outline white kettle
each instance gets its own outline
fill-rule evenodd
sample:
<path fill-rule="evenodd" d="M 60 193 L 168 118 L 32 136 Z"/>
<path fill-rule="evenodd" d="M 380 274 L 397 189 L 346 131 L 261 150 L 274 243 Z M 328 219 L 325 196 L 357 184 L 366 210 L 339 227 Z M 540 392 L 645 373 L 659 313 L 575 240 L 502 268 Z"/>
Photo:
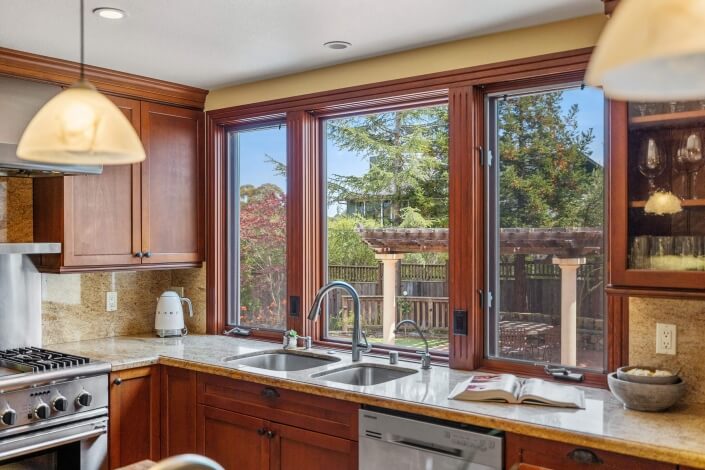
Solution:
<path fill-rule="evenodd" d="M 184 314 L 182 306 L 182 302 L 186 302 L 189 309 L 189 316 L 193 318 L 193 309 L 191 300 L 187 298 L 183 298 L 173 291 L 164 291 L 157 300 L 157 304 L 155 316 L 155 332 L 159 337 L 178 336 L 185 336 L 188 332 L 184 322 Z"/>

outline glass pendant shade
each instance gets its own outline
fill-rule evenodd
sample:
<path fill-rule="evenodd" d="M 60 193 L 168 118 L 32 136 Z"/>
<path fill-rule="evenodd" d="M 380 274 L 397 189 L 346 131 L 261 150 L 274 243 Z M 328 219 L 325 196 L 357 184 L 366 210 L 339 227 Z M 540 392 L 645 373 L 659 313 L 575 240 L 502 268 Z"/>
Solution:
<path fill-rule="evenodd" d="M 621 0 L 612 17 L 607 23 L 594 51 L 586 75 L 586 84 L 603 87 L 606 96 L 615 99 L 635 101 L 647 101 L 692 100 L 705 98 L 705 0 Z"/>
<path fill-rule="evenodd" d="M 71 164 L 120 165 L 139 162 L 145 160 L 145 152 L 139 137 L 129 121 L 122 111 L 106 97 L 97 91 L 89 82 L 82 80 L 71 87 L 63 91 L 46 103 L 32 119 L 21 137 L 17 150 L 17 155 L 20 159 L 46 163 Z"/>

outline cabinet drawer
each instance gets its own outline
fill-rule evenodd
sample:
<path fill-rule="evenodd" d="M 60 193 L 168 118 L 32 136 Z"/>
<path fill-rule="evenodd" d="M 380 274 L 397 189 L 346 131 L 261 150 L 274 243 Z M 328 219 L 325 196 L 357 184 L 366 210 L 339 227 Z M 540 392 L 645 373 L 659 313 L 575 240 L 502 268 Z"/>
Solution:
<path fill-rule="evenodd" d="M 357 412 L 359 408 L 357 404 L 249 382 L 205 374 L 198 374 L 198 403 L 209 406 L 232 411 L 306 429 L 314 430 L 321 433 L 357 441 Z"/>
<path fill-rule="evenodd" d="M 578 446 L 513 434 L 506 434 L 506 469 L 521 468 L 519 464 L 525 464 L 553 470 L 584 470 L 588 468 L 598 470 L 619 470 L 635 468 L 646 470 L 677 470 L 675 465 L 652 461 L 640 458 Z"/>

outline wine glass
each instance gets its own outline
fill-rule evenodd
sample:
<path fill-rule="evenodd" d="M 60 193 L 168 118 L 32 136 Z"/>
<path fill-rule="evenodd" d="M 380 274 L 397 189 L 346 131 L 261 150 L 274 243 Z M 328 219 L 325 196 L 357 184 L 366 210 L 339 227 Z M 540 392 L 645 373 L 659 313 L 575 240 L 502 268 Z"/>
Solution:
<path fill-rule="evenodd" d="M 654 180 L 663 172 L 665 165 L 664 158 L 654 138 L 649 138 L 642 144 L 642 148 L 639 154 L 638 168 L 641 174 L 648 179 L 649 187 L 649 194 L 655 193 L 656 189 Z"/>
<path fill-rule="evenodd" d="M 691 133 L 686 140 L 686 152 L 687 170 L 689 174 L 689 192 L 691 198 L 696 198 L 697 175 L 705 162 L 702 149 L 702 140 L 699 133 Z"/>

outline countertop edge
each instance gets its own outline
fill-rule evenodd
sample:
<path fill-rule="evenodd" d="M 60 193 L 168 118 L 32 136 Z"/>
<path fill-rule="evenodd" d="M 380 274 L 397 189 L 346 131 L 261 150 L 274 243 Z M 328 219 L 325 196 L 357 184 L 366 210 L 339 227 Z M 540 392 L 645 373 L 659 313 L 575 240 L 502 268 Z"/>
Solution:
<path fill-rule="evenodd" d="M 376 396 L 285 379 L 251 373 L 245 371 L 164 356 L 159 356 L 152 364 L 159 364 L 248 381 L 264 385 L 275 386 L 286 389 L 368 405 L 485 427 L 499 429 L 503 431 L 580 446 L 584 446 L 625 455 L 679 465 L 705 468 L 705 454 L 662 447 L 655 447 L 634 441 L 595 436 L 544 426 L 463 411 L 457 411 L 426 404 Z M 123 370 L 141 366 L 144 361 L 135 361 L 133 366 L 126 363 L 119 364 L 115 370 Z"/>

